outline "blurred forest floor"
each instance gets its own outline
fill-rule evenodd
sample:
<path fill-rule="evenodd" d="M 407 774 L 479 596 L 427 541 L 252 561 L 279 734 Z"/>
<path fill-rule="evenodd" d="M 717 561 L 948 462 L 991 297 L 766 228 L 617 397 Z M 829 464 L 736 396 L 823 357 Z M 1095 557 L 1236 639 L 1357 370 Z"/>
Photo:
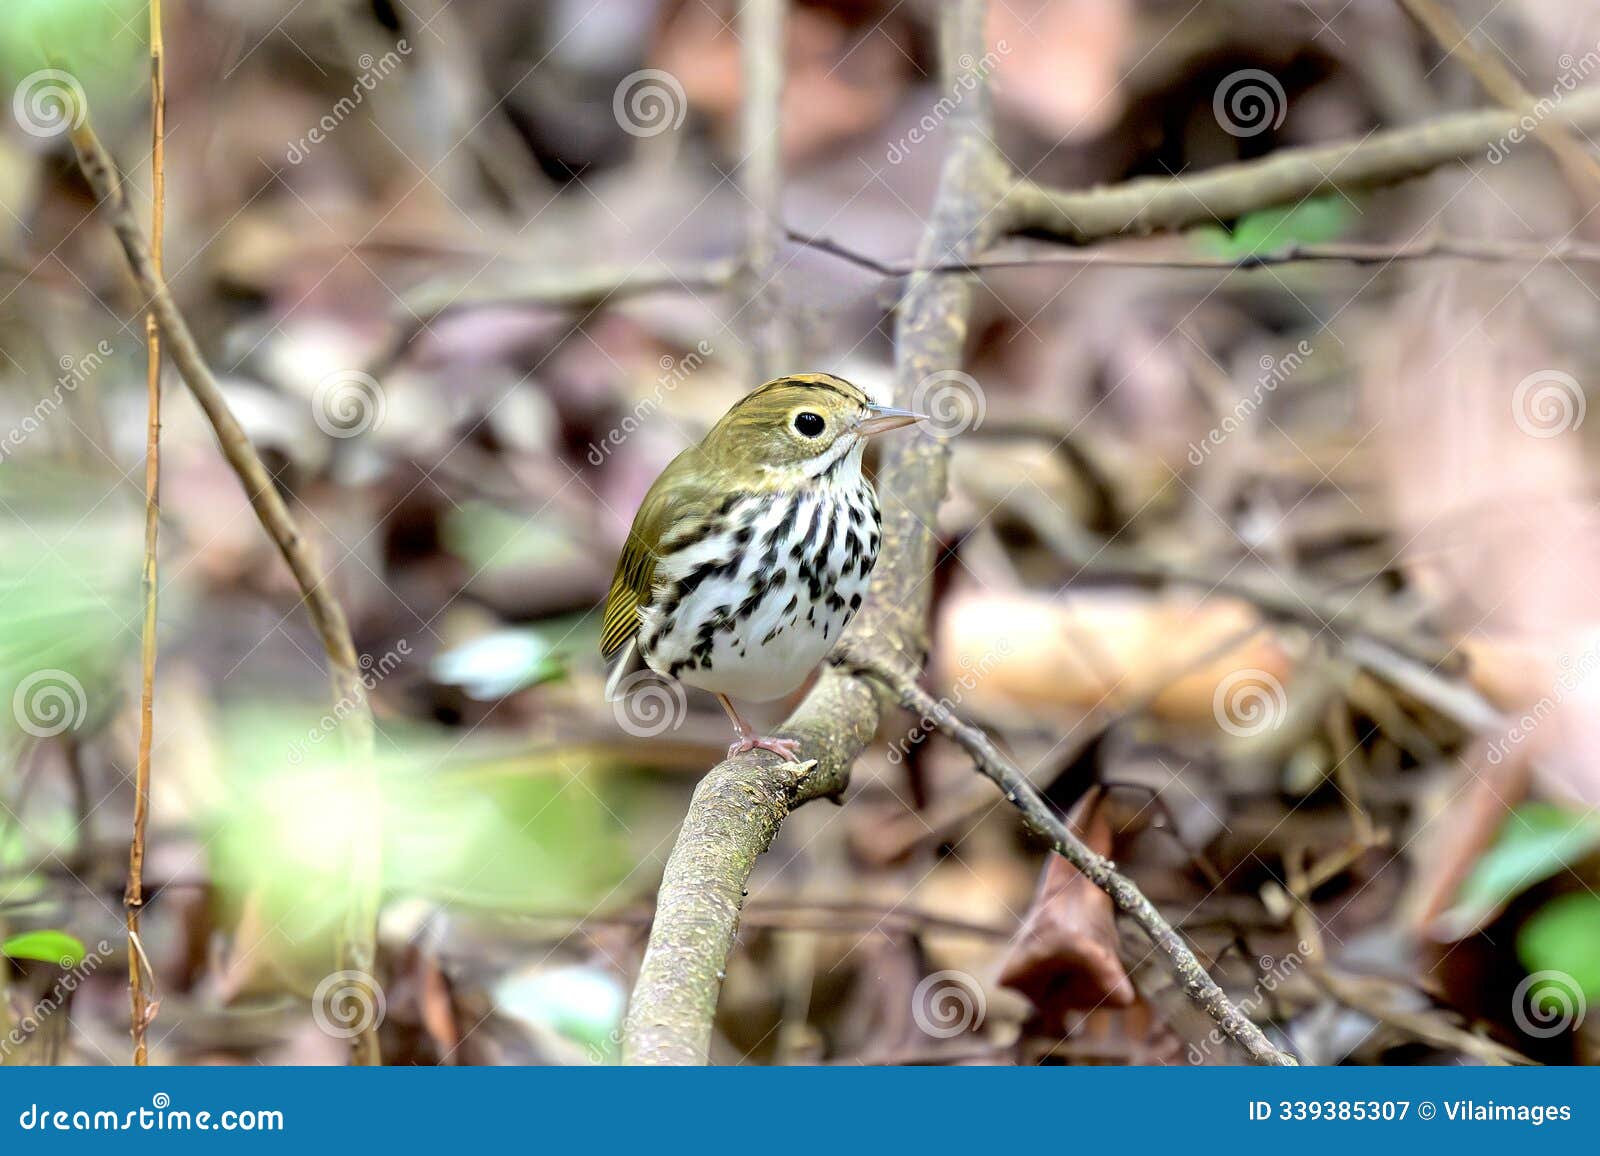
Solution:
<path fill-rule="evenodd" d="M 1004 243 L 1019 265 L 982 271 L 965 362 L 925 397 L 954 453 L 933 588 L 929 689 L 990 730 L 1056 806 L 1155 901 L 1244 1010 L 1309 1063 L 1596 1062 L 1600 1052 L 1600 699 L 1600 542 L 1586 405 L 1599 303 L 1592 143 L 1577 132 L 1579 158 L 1515 140 L 1391 190 L 1323 196 L 1174 234 L 1107 243 L 1105 264 L 1048 264 L 1062 246 L 1034 237 Z M 167 0 L 166 265 L 173 292 L 348 610 L 378 726 L 385 867 L 379 945 L 386 1063 L 613 1063 L 661 872 L 695 783 L 728 743 L 716 701 L 694 692 L 643 718 L 604 701 L 596 613 L 638 500 L 662 466 L 755 384 L 748 310 L 773 301 L 797 371 L 832 371 L 887 397 L 899 280 L 869 267 L 912 260 L 943 159 L 935 4 L 831 0 L 790 5 L 780 125 L 783 225 L 869 259 L 786 242 L 768 290 L 733 276 L 747 221 L 737 5 L 719 0 Z M 142 215 L 151 191 L 145 7 L 130 0 L 24 0 L 0 14 L 0 79 L 15 98 L 0 128 L 0 698 L 12 703 L 0 773 L 0 1062 L 126 1063 L 128 962 L 122 910 L 137 746 L 145 356 L 143 308 L 65 139 L 56 90 L 81 91 Z M 1096 888 L 1045 852 L 955 746 L 896 714 L 857 764 L 844 805 L 801 808 L 757 867 L 720 1003 L 712 1060 L 730 1063 L 1238 1063 Z M 344 845 L 365 804 L 339 759 L 317 636 L 200 413 L 169 367 L 162 437 L 160 646 L 143 940 L 160 1000 L 149 1033 L 153 1063 L 328 1063 L 343 1057 L 334 933 L 350 896 Z M 1498 104 L 1459 52 L 1447 52 L 1393 0 L 994 0 L 989 17 L 997 146 L 1021 174 L 1064 189 L 1179 174 Z M 1600 3 L 1450 0 L 1478 53 L 1504 61 L 1528 94 L 1564 100 L 1600 73 Z M 1228 263 L 1308 246 L 1449 247 L 1449 238 L 1505 243 L 1519 258 Z"/>

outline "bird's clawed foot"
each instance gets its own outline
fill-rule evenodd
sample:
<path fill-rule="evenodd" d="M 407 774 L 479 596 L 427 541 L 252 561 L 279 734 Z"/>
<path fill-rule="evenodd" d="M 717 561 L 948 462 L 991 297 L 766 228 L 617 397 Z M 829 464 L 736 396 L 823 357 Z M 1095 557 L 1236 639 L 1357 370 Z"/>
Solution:
<path fill-rule="evenodd" d="M 745 735 L 728 747 L 728 757 L 733 758 L 757 749 L 769 751 L 778 754 L 787 761 L 797 763 L 802 761 L 799 757 L 800 744 L 798 740 L 760 737 L 753 735 Z"/>

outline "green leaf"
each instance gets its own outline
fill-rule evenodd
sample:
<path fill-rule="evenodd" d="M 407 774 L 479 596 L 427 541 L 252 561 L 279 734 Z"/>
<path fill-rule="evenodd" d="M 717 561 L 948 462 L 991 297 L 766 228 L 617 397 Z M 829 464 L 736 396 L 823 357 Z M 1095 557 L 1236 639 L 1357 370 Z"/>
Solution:
<path fill-rule="evenodd" d="M 1600 817 L 1572 812 L 1548 803 L 1529 803 L 1517 808 L 1502 826 L 1495 844 L 1481 857 L 1458 894 L 1455 906 L 1442 919 L 1445 934 L 1457 939 L 1483 926 L 1509 901 L 1531 887 L 1600 850 Z"/>
<path fill-rule="evenodd" d="M 6 98 L 14 95 L 27 106 L 41 100 L 47 104 L 70 89 L 105 100 L 128 99 L 141 74 L 138 66 L 146 51 L 145 0 L 6 0 L 0 27 L 0 81 L 4 81 Z M 36 75 L 42 70 L 56 70 L 64 74 L 49 78 Z"/>
<path fill-rule="evenodd" d="M 72 935 L 56 930 L 38 930 L 15 935 L 0 943 L 0 954 L 13 959 L 24 959 L 57 964 L 64 968 L 72 968 L 82 962 L 86 955 L 86 950 L 82 942 Z"/>
<path fill-rule="evenodd" d="M 1591 893 L 1583 892 L 1560 896 L 1543 905 L 1518 931 L 1516 947 L 1519 958 L 1530 973 L 1553 971 L 1567 974 L 1588 999 L 1600 999 L 1600 898 Z"/>
<path fill-rule="evenodd" d="M 264 917 L 259 949 L 284 966 L 324 966 L 357 884 L 348 866 L 355 839 L 381 835 L 384 894 L 512 914 L 590 908 L 617 888 L 633 867 L 614 808 L 627 811 L 627 794 L 608 784 L 605 764 L 569 757 L 567 747 L 543 752 L 464 744 L 458 732 L 431 727 L 386 726 L 373 766 L 376 791 L 365 770 L 349 766 L 332 719 L 280 705 L 235 708 L 225 716 L 218 763 L 226 785 L 205 822 L 207 852 L 220 906 L 230 920 L 249 907 Z"/>
<path fill-rule="evenodd" d="M 1331 195 L 1326 197 L 1308 199 L 1294 206 L 1270 208 L 1247 214 L 1239 219 L 1231 232 L 1219 227 L 1208 226 L 1192 230 L 1190 235 L 1197 241 L 1199 248 L 1216 256 L 1237 259 L 1268 253 L 1295 245 L 1318 244 L 1336 239 L 1344 233 L 1352 218 L 1351 206 L 1342 196 Z"/>

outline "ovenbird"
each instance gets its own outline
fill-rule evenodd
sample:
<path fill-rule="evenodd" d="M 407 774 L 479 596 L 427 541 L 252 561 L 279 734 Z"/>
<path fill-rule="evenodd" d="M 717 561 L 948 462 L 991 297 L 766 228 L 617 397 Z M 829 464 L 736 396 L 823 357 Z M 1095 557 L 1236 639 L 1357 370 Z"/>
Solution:
<path fill-rule="evenodd" d="M 922 414 L 875 405 L 858 387 L 830 374 L 802 374 L 770 380 L 734 405 L 697 445 L 682 452 L 664 469 L 643 500 L 619 560 L 605 609 L 601 652 L 611 664 L 606 697 L 614 700 L 643 669 L 716 694 L 738 733 L 729 756 L 759 748 L 797 760 L 795 741 L 759 737 L 733 706 L 729 695 L 759 702 L 792 693 L 821 661 L 861 604 L 880 545 L 881 521 L 875 490 L 861 470 L 867 437 L 922 420 Z"/>

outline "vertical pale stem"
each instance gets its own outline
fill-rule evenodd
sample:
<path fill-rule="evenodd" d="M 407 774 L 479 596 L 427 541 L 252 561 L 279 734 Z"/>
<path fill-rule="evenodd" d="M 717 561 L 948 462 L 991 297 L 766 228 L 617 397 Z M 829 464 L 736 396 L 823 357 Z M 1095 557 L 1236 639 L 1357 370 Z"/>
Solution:
<path fill-rule="evenodd" d="M 146 313 L 147 367 L 147 433 L 145 483 L 146 496 L 144 556 L 142 570 L 143 619 L 141 645 L 140 725 L 136 764 L 134 812 L 128 876 L 124 900 L 127 931 L 133 1064 L 144 1067 L 148 1060 L 146 1033 L 149 1017 L 149 1002 L 144 982 L 147 958 L 140 936 L 151 767 L 154 680 L 157 651 L 157 551 L 159 516 L 159 467 L 161 342 L 158 318 L 153 307 Z M 152 131 L 152 206 L 150 251 L 152 267 L 157 277 L 163 276 L 164 198 L 165 76 L 161 0 L 149 0 Z"/>
<path fill-rule="evenodd" d="M 738 13 L 738 34 L 741 45 L 744 93 L 742 107 L 740 188 L 744 195 L 746 232 L 744 280 L 748 290 L 741 308 L 750 314 L 744 331 L 747 335 L 754 383 L 793 371 L 791 337 L 777 284 L 779 247 L 783 234 L 782 207 L 782 136 L 780 115 L 784 76 L 786 0 L 747 0 Z"/>

